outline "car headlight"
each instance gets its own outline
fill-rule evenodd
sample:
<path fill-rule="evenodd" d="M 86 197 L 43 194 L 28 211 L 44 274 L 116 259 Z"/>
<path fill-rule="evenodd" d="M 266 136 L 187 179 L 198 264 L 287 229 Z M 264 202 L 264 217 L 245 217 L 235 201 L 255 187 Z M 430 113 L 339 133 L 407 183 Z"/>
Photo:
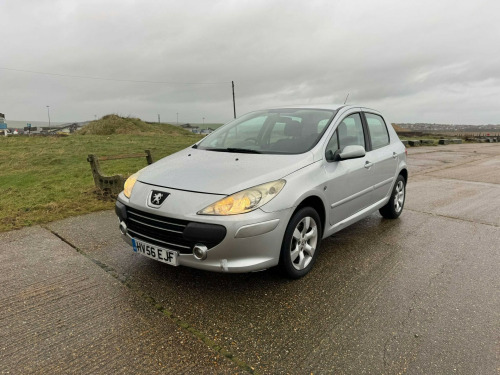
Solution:
<path fill-rule="evenodd" d="M 133 188 L 138 178 L 139 174 L 139 172 L 137 172 L 129 177 L 125 182 L 124 187 L 124 195 L 128 198 L 130 198 L 132 191 Z"/>
<path fill-rule="evenodd" d="M 267 203 L 277 196 L 278 194 L 286 184 L 286 180 L 278 180 L 253 187 L 228 196 L 210 205 L 197 213 L 201 215 L 217 215 L 222 216 L 229 215 L 233 215 L 245 213 L 252 211 Z"/>

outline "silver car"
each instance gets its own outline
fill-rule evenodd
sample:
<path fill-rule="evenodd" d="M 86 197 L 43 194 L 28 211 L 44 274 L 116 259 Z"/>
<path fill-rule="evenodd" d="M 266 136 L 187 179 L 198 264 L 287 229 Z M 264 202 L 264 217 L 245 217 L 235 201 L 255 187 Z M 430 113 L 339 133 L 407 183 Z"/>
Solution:
<path fill-rule="evenodd" d="M 347 105 L 327 105 L 278 108 L 249 113 L 223 126 L 194 145 L 167 157 L 143 169 L 129 178 L 115 205 L 122 236 L 135 252 L 174 266 L 182 265 L 210 271 L 229 272 L 250 272 L 277 266 L 290 278 L 299 278 L 309 272 L 317 257 L 321 240 L 378 210 L 384 218 L 397 219 L 403 210 L 407 178 L 406 149 L 382 114 L 373 109 Z"/>

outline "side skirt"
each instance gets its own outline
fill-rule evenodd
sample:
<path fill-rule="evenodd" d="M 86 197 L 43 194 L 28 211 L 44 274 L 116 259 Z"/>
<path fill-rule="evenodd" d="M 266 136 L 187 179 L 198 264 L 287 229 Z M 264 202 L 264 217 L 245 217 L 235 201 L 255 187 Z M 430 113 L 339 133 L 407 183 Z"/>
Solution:
<path fill-rule="evenodd" d="M 382 207 L 386 205 L 390 198 L 390 196 L 388 196 L 370 206 L 369 206 L 362 210 L 336 224 L 325 229 L 323 236 L 325 238 L 330 236 L 335 233 L 360 220 L 370 215 Z"/>

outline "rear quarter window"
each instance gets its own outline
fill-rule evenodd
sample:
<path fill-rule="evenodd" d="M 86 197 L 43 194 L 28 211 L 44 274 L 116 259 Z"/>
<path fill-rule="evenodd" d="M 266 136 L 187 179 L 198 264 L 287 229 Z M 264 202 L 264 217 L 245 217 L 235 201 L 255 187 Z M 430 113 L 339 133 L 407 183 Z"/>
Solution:
<path fill-rule="evenodd" d="M 375 114 L 369 113 L 365 113 L 366 118 L 372 144 L 372 148 L 375 149 L 388 145 L 390 142 L 388 131 L 385 122 L 381 116 Z"/>

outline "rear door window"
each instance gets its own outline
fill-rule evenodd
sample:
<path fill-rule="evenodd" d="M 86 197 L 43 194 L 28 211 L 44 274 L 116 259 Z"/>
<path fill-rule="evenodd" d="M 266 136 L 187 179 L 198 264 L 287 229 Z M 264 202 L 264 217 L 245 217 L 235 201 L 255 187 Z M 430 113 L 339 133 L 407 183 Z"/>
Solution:
<path fill-rule="evenodd" d="M 375 149 L 386 146 L 390 143 L 388 131 L 385 122 L 381 116 L 375 114 L 369 113 L 365 113 L 366 118 L 369 132 L 371 138 L 372 148 Z"/>

